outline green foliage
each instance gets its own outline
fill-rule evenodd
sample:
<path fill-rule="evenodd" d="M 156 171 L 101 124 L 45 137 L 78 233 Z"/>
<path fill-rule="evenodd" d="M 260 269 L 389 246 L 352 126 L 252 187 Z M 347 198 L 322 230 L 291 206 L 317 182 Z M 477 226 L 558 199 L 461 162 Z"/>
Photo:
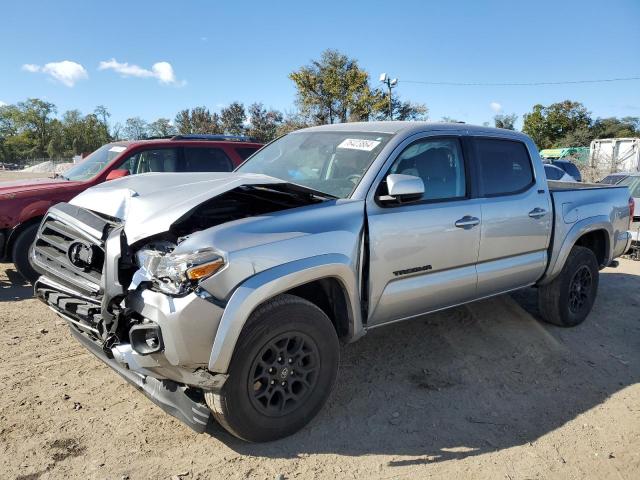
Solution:
<path fill-rule="evenodd" d="M 501 128 L 509 130 L 515 130 L 514 125 L 518 117 L 516 114 L 497 114 L 494 118 L 494 124 L 496 128 Z"/>
<path fill-rule="evenodd" d="M 159 118 L 153 122 L 148 125 L 148 132 L 151 137 L 167 137 L 175 135 L 177 132 L 176 128 L 173 126 L 168 118 Z"/>
<path fill-rule="evenodd" d="M 196 107 L 191 110 L 187 109 L 180 111 L 176 116 L 174 123 L 178 134 L 222 134 L 223 132 L 219 114 L 215 113 L 211 114 L 205 106 L 200 107 Z"/>
<path fill-rule="evenodd" d="M 288 76 L 294 83 L 297 89 L 297 103 L 303 116 L 315 124 L 322 124 L 352 121 L 367 120 L 375 113 L 384 108 L 384 95 L 379 91 L 373 91 L 369 85 L 369 76 L 367 72 L 359 67 L 357 60 L 350 58 L 336 50 L 329 49 L 322 52 L 320 60 L 313 60 L 310 65 L 301 67 L 298 71 L 293 72 Z"/>
<path fill-rule="evenodd" d="M 590 113 L 581 103 L 566 100 L 562 102 L 552 104 L 547 107 L 539 104 L 535 105 L 531 113 L 525 114 L 524 119 L 523 132 L 532 137 L 540 149 L 579 146 L 588 146 L 592 140 L 599 138 L 640 137 L 640 119 L 636 117 L 626 117 L 619 119 L 614 117 L 592 120 Z"/>
<path fill-rule="evenodd" d="M 281 112 L 274 110 L 266 110 L 262 103 L 253 103 L 248 109 L 250 124 L 247 130 L 247 134 L 251 137 L 261 142 L 268 142 L 276 138 L 278 131 L 282 124 L 283 120 L 283 116 Z"/>
<path fill-rule="evenodd" d="M 620 119 L 613 117 L 608 118 L 599 118 L 593 123 L 592 130 L 595 137 L 593 138 L 613 138 L 636 137 L 640 135 L 640 118 L 636 117 L 624 117 Z"/>
<path fill-rule="evenodd" d="M 311 126 L 300 113 L 296 112 L 290 112 L 292 113 L 287 113 L 282 122 L 277 128 L 276 137 L 278 137 L 297 130 Z"/>
<path fill-rule="evenodd" d="M 123 131 L 124 138 L 131 140 L 139 140 L 147 138 L 149 135 L 149 128 L 147 123 L 142 118 L 138 117 L 127 118 Z"/>
<path fill-rule="evenodd" d="M 111 140 L 107 122 L 109 114 L 104 106 L 97 107 L 95 112 L 84 116 L 77 110 L 66 111 L 60 120 L 52 117 L 57 111 L 54 104 L 37 99 L 29 99 L 17 104 L 0 107 L 0 161 L 22 163 L 23 159 L 50 157 L 69 157 L 75 154 L 88 153 Z"/>
<path fill-rule="evenodd" d="M 335 50 L 324 50 L 319 60 L 313 60 L 310 65 L 304 66 L 288 75 L 297 88 L 297 103 L 306 124 L 329 124 L 337 122 L 380 120 L 389 118 L 389 94 L 380 89 L 371 87 L 368 72 L 360 68 L 357 61 Z M 425 105 L 402 100 L 396 95 L 392 95 L 391 109 L 393 120 L 425 120 L 429 111 Z"/>
<path fill-rule="evenodd" d="M 238 102 L 232 102 L 229 106 L 222 109 L 220 115 L 222 126 L 224 133 L 232 135 L 243 135 L 245 131 L 246 112 L 243 104 Z"/>
<path fill-rule="evenodd" d="M 586 141 L 585 132 L 589 132 L 592 122 L 589 111 L 581 103 L 565 100 L 565 101 L 552 104 L 547 107 L 540 104 L 535 105 L 532 112 L 524 115 L 523 132 L 531 136 L 537 145 L 541 149 L 565 146 L 580 146 L 584 143 L 570 145 L 566 142 Z"/>

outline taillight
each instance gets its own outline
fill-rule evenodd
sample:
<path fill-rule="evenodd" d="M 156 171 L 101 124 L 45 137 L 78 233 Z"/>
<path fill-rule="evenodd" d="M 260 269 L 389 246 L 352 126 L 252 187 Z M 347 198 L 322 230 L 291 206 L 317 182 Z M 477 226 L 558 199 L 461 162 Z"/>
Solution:
<path fill-rule="evenodd" d="M 629 212 L 630 216 L 629 221 L 630 226 L 633 221 L 634 217 L 635 209 L 635 202 L 633 197 L 630 197 L 629 200 Z"/>

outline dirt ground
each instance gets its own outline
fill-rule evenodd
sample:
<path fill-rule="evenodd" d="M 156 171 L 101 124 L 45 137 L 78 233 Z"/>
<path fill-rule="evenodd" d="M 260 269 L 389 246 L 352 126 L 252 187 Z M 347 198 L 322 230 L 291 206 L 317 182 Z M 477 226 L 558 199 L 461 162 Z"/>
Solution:
<path fill-rule="evenodd" d="M 25 179 L 42 178 L 52 177 L 52 174 L 40 173 L 34 172 L 12 171 L 0 171 L 0 181 L 12 181 Z"/>
<path fill-rule="evenodd" d="M 263 445 L 241 443 L 214 425 L 209 433 L 199 435 L 165 413 L 73 341 L 64 322 L 31 297 L 31 289 L 23 284 L 9 264 L 0 267 L 0 477 L 17 479 L 88 478 L 125 479 L 213 479 L 402 478 L 571 479 L 640 478 L 640 262 L 622 261 L 618 269 L 606 269 L 602 274 L 598 299 L 593 312 L 584 324 L 571 330 L 543 325 L 536 318 L 534 289 L 504 296 L 372 331 L 357 343 L 343 347 L 338 383 L 323 411 L 306 429 L 287 439 Z"/>

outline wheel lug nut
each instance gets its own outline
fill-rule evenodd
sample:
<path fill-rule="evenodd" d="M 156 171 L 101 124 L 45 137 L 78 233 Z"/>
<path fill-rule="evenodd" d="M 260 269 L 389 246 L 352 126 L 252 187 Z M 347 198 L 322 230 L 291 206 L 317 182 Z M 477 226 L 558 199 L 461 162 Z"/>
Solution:
<path fill-rule="evenodd" d="M 273 385 L 275 384 L 275 380 L 271 380 L 270 384 Z"/>
<path fill-rule="evenodd" d="M 272 367 L 270 368 L 269 368 L 268 372 L 270 373 L 274 373 L 275 369 Z"/>
<path fill-rule="evenodd" d="M 282 357 L 278 357 L 277 360 L 279 362 L 283 361 L 282 360 Z"/>
<path fill-rule="evenodd" d="M 286 386 L 286 382 L 284 380 L 281 384 L 281 386 L 284 386 L 282 387 Z"/>
<path fill-rule="evenodd" d="M 293 359 L 291 358 L 289 358 L 288 361 L 289 364 L 292 364 L 293 363 Z"/>

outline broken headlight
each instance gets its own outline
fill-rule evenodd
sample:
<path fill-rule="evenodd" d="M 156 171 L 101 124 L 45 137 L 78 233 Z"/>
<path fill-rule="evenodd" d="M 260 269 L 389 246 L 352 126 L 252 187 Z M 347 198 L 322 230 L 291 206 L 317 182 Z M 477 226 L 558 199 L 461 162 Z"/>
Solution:
<path fill-rule="evenodd" d="M 174 295 L 182 294 L 202 280 L 209 277 L 221 269 L 225 263 L 223 258 L 217 253 L 210 249 L 206 249 L 193 252 L 176 254 L 163 252 L 158 250 L 142 249 L 136 255 L 138 264 L 145 272 L 159 291 Z"/>

